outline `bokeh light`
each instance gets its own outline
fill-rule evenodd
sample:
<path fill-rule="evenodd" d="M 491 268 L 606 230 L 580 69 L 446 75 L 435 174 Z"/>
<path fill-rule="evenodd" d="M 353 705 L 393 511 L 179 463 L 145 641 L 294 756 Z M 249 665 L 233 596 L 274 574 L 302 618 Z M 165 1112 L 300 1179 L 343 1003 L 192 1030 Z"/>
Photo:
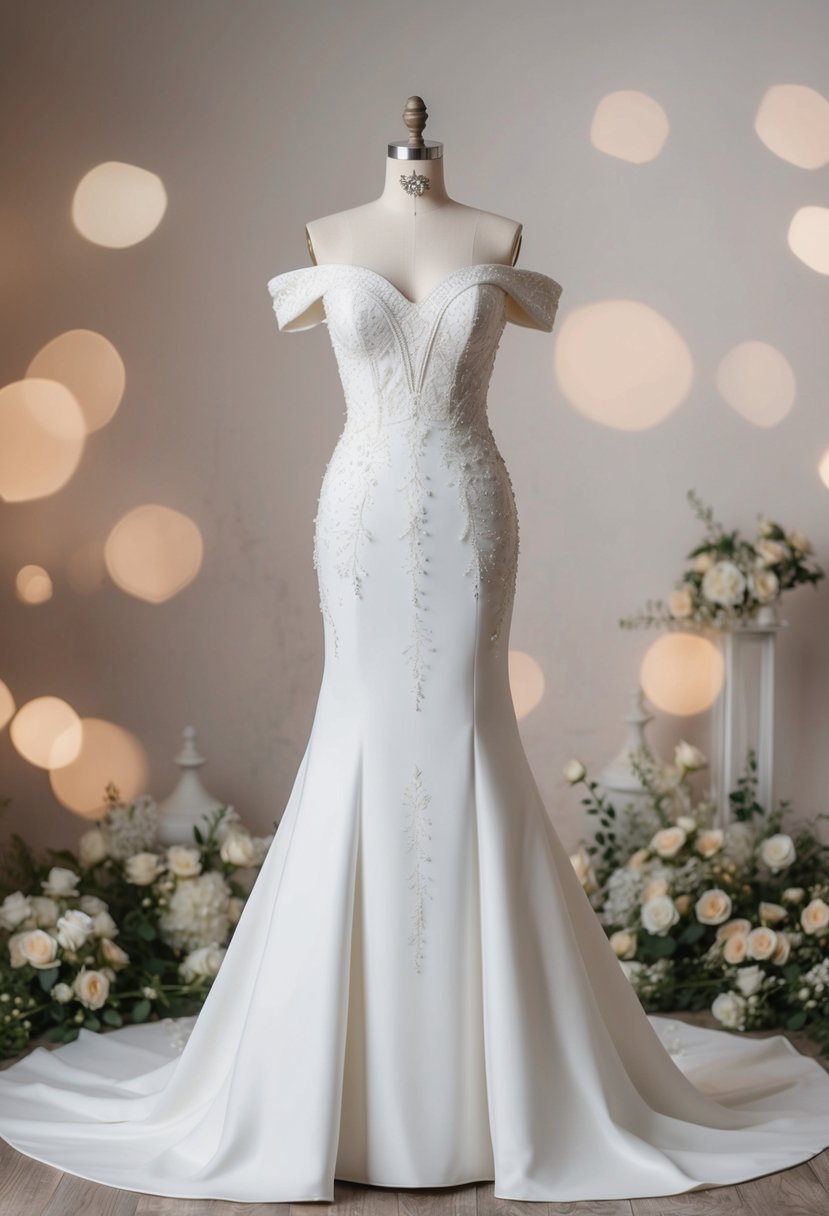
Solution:
<path fill-rule="evenodd" d="M 676 329 L 658 312 L 643 303 L 624 299 L 610 299 L 574 309 L 563 320 L 555 348 L 555 369 L 560 388 L 574 408 L 589 418 L 608 426 L 624 430 L 642 430 L 661 422 L 676 409 L 688 395 L 693 377 L 693 366 L 689 350 Z"/>
<path fill-rule="evenodd" d="M 640 668 L 640 682 L 646 695 L 655 706 L 674 715 L 693 715 L 710 708 L 722 688 L 724 676 L 724 661 L 721 651 L 707 638 L 678 630 L 666 633 L 650 645 L 643 658 Z"/>
<path fill-rule="evenodd" d="M 595 110 L 590 129 L 590 141 L 597 150 L 635 164 L 651 161 L 660 154 L 667 138 L 670 127 L 665 109 L 652 97 L 637 90 L 620 90 L 604 96 Z"/>
<path fill-rule="evenodd" d="M 29 500 L 50 495 L 66 485 L 79 463 L 85 446 L 86 424 L 78 401 L 65 385 L 49 379 L 29 378 L 0 387 L 0 497 L 8 502 Z"/>
<path fill-rule="evenodd" d="M 145 504 L 131 510 L 114 526 L 105 543 L 104 554 L 106 565 L 111 578 L 123 591 L 152 603 L 160 603 L 172 597 L 194 580 L 201 566 L 203 554 L 203 541 L 198 527 L 190 517 L 168 507 L 155 504 Z"/>
<path fill-rule="evenodd" d="M 779 423 L 789 412 L 793 406 L 796 394 L 796 382 L 793 370 L 784 355 L 770 344 L 754 340 L 744 342 L 734 347 L 721 359 L 716 376 L 717 386 L 724 400 L 740 415 L 757 426 L 770 427 Z"/>
<path fill-rule="evenodd" d="M 817 169 L 829 163 L 829 101 L 819 92 L 807 86 L 792 84 L 781 84 L 768 88 L 761 101 L 755 119 L 755 129 L 760 139 L 771 152 L 789 163 L 805 169 Z"/>
<path fill-rule="evenodd" d="M 74 329 L 59 335 L 42 348 L 31 362 L 27 371 L 27 377 L 37 377 L 61 382 L 73 393 L 83 413 L 87 432 L 95 431 L 106 424 L 114 415 L 123 396 L 125 384 L 125 370 L 123 362 L 115 347 L 99 333 L 85 329 Z"/>
<path fill-rule="evenodd" d="M 516 718 L 520 720 L 536 708 L 542 699 L 545 687 L 545 681 L 542 668 L 532 656 L 522 651 L 510 649 L 508 657 L 509 680 Z"/>
<path fill-rule="evenodd" d="M 15 588 L 18 599 L 27 604 L 40 604 L 49 600 L 53 594 L 53 587 L 51 578 L 46 570 L 41 566 L 29 564 L 19 570 L 15 580 Z"/>
<path fill-rule="evenodd" d="M 122 801 L 129 802 L 146 790 L 149 769 L 147 756 L 139 740 L 129 731 L 109 721 L 95 718 L 82 718 L 82 744 L 78 755 L 71 763 L 50 772 L 50 783 L 55 796 L 63 806 L 75 813 L 88 818 L 99 819 L 106 813 L 105 792 L 107 784 L 112 781 L 117 787 Z"/>
<path fill-rule="evenodd" d="M 819 476 L 828 489 L 829 487 L 829 448 L 827 448 L 820 460 L 818 467 Z"/>
<path fill-rule="evenodd" d="M 10 734 L 13 745 L 22 757 L 35 766 L 46 769 L 57 768 L 72 762 L 80 752 L 82 741 L 82 725 L 77 713 L 67 702 L 55 696 L 46 695 L 36 698 L 23 705 L 11 720 Z"/>
<path fill-rule="evenodd" d="M 15 711 L 15 702 L 10 690 L 4 681 L 0 680 L 0 729 L 4 728 L 14 715 Z"/>
<path fill-rule="evenodd" d="M 792 251 L 806 266 L 820 274 L 829 274 L 829 208 L 810 204 L 799 209 L 792 219 L 787 236 L 788 244 Z"/>
<path fill-rule="evenodd" d="M 72 205 L 72 219 L 78 231 L 90 242 L 111 248 L 122 248 L 134 245 L 144 240 L 156 230 L 167 208 L 167 196 L 162 180 L 155 174 L 138 166 L 116 161 L 101 163 L 87 173 L 76 188 Z"/>

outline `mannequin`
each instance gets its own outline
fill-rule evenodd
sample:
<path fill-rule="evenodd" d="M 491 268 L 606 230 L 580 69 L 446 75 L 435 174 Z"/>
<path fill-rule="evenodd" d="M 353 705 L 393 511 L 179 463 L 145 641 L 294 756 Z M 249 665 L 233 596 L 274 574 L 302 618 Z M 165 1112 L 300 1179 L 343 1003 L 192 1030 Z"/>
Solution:
<path fill-rule="evenodd" d="M 443 143 L 424 140 L 422 134 L 428 115 L 422 97 L 410 96 L 402 115 L 409 130 L 408 141 L 389 143 L 383 192 L 378 198 L 366 204 L 311 221 L 306 226 L 306 240 L 313 263 L 355 264 L 377 271 L 414 305 L 423 298 L 446 276 L 462 266 L 485 263 L 515 265 L 521 243 L 522 223 L 451 200 L 444 183 Z M 418 193 L 414 182 L 407 191 L 401 183 L 401 176 L 411 178 L 412 173 L 428 180 Z"/>

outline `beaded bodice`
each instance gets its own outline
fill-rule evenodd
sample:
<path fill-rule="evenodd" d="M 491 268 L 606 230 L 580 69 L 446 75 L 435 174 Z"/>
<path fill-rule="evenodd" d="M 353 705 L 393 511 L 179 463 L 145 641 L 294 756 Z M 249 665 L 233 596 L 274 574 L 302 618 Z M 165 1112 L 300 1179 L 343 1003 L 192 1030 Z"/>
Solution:
<path fill-rule="evenodd" d="M 451 487 L 462 529 L 455 537 L 467 554 L 457 561 L 471 577 L 476 598 L 486 589 L 482 611 L 489 640 L 495 644 L 514 591 L 518 548 L 518 520 L 510 478 L 487 421 L 487 393 L 496 353 L 506 322 L 551 331 L 562 287 L 543 273 L 492 263 L 465 266 L 447 274 L 421 301 L 410 301 L 388 279 L 368 267 L 333 262 L 284 272 L 267 282 L 279 328 L 292 331 L 327 323 L 345 397 L 345 424 L 322 480 L 315 532 L 314 559 L 320 578 L 320 605 L 329 627 L 333 653 L 338 654 L 338 624 L 344 626 L 345 615 L 334 610 L 333 593 L 342 608 L 347 585 L 358 600 L 372 575 L 367 546 L 386 525 L 391 500 L 374 501 L 377 493 L 392 487 L 392 508 L 402 529 L 396 535 L 401 567 L 411 589 L 411 630 L 404 652 L 410 665 L 416 708 L 421 708 L 433 639 L 423 600 L 428 563 L 439 540 L 438 531 L 453 527 L 453 516 L 443 514 L 443 486 Z"/>

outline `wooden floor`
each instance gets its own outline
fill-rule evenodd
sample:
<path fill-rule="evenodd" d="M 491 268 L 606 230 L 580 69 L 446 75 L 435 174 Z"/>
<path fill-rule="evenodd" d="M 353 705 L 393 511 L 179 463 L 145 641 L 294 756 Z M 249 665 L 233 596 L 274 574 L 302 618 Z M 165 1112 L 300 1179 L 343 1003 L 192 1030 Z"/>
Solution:
<path fill-rule="evenodd" d="M 521 1202 L 494 1198 L 492 1181 L 437 1189 L 396 1190 L 335 1181 L 335 1202 L 251 1204 L 158 1197 L 90 1183 L 21 1155 L 0 1139 L 0 1216 L 263 1216 L 313 1216 L 323 1212 L 338 1216 L 562 1216 L 673 1216 L 674 1212 L 689 1216 L 829 1216 L 829 1148 L 801 1165 L 737 1185 L 656 1198 L 570 1203 Z M 814 1057 L 829 1071 L 829 1061 L 819 1056 L 813 1043 L 801 1033 L 787 1036 L 800 1051 Z M 671 1014 L 674 1018 L 702 1025 L 716 1025 L 710 1014 Z"/>

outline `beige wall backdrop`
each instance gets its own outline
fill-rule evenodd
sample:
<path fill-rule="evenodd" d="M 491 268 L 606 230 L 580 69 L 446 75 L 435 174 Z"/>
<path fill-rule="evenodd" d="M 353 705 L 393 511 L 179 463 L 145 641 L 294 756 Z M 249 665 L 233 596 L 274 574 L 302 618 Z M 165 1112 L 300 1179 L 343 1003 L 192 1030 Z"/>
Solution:
<path fill-rule="evenodd" d="M 761 511 L 805 532 L 829 565 L 829 492 L 817 472 L 829 442 L 829 278 L 795 257 L 786 240 L 791 217 L 804 205 L 829 207 L 829 168 L 799 168 L 769 151 L 754 130 L 757 109 L 770 87 L 796 83 L 829 94 L 829 8 L 823 3 L 517 0 L 513 3 L 271 0 L 7 0 L 2 6 L 2 128 L 0 385 L 21 379 L 40 348 L 63 332 L 81 327 L 103 334 L 124 359 L 127 387 L 110 423 L 90 435 L 75 475 L 50 497 L 0 504 L 0 675 L 19 706 L 46 693 L 64 698 L 82 716 L 115 722 L 138 737 L 149 759 L 147 790 L 160 799 L 172 788 L 181 730 L 192 723 L 209 761 L 204 781 L 261 832 L 282 815 L 310 729 L 323 665 L 323 632 L 311 552 L 320 480 L 343 423 L 342 394 L 326 328 L 281 334 L 265 286 L 277 272 L 308 264 L 303 223 L 378 196 L 388 141 L 401 138 L 404 99 L 419 92 L 431 111 L 426 136 L 444 141 L 446 184 L 453 198 L 524 222 L 520 265 L 548 273 L 565 287 L 555 333 L 508 327 L 490 388 L 491 424 L 512 476 L 521 524 L 520 571 L 510 645 L 533 656 L 545 675 L 545 696 L 520 726 L 536 779 L 565 844 L 573 848 L 583 827 L 578 798 L 562 781 L 561 766 L 574 754 L 596 770 L 621 747 L 627 696 L 656 632 L 620 630 L 617 618 L 670 589 L 701 529 L 684 497 L 693 486 L 726 525 L 752 532 Z M 556 346 L 569 314 L 609 299 L 640 301 L 669 321 L 691 354 L 692 382 L 680 405 L 657 424 L 633 431 L 605 425 L 575 408 L 556 375 Z M 778 654 L 776 785 L 804 817 L 824 808 L 829 784 L 829 590 L 806 588 L 788 598 Z M 157 605 L 123 592 L 109 576 L 82 592 L 69 575 L 78 553 L 98 551 L 121 516 L 143 503 L 165 504 L 193 519 L 205 543 L 202 569 L 184 591 Z M 72 196 L 85 173 L 106 160 L 137 165 L 160 176 L 168 196 L 167 212 L 152 236 L 126 249 L 103 248 L 84 238 L 71 221 Z M 717 391 L 716 369 L 728 350 L 751 339 L 777 347 L 795 372 L 795 404 L 778 425 L 763 428 L 740 416 Z M 20 830 L 36 844 L 70 843 L 85 825 L 55 797 L 47 773 L 19 756 L 6 727 L 0 734 L 0 794 L 11 797 L 0 831 Z M 640 165 L 597 147 L 590 130 L 600 103 L 619 90 L 637 90 L 662 107 L 669 129 L 660 153 Z M 650 740 L 667 757 L 681 736 L 707 749 L 708 718 L 657 713 Z M 30 562 L 49 571 L 55 593 L 40 606 L 20 602 L 14 578 Z"/>

